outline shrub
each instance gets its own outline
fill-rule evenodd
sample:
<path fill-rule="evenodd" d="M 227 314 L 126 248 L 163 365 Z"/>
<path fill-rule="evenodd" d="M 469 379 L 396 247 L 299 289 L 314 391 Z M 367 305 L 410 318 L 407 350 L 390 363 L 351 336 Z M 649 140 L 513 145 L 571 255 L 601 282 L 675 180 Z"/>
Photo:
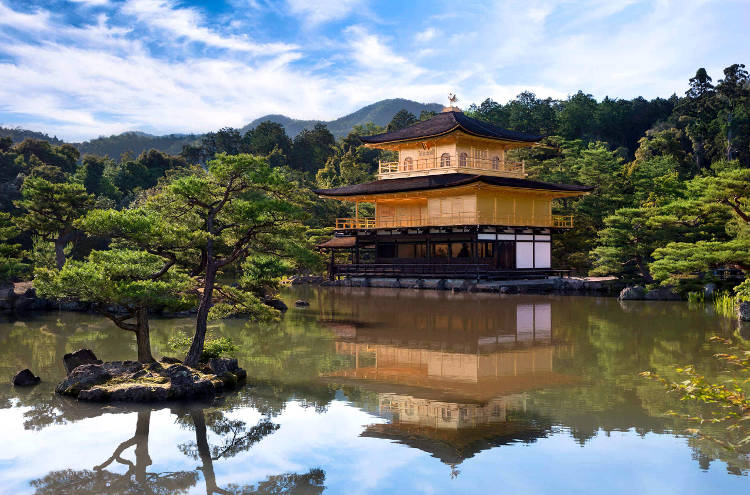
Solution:
<path fill-rule="evenodd" d="M 214 339 L 207 339 L 200 359 L 201 362 L 207 362 L 209 359 L 223 357 L 233 357 L 238 349 L 231 339 L 226 337 L 221 337 Z M 180 334 L 169 338 L 168 345 L 173 352 L 180 353 L 186 353 L 191 345 L 191 339 L 184 334 Z"/>

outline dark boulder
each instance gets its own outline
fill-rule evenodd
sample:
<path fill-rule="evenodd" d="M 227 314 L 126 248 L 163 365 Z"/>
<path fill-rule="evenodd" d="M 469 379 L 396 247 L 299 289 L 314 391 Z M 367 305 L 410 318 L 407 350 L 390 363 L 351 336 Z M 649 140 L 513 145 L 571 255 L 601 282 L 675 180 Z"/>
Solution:
<path fill-rule="evenodd" d="M 210 371 L 217 375 L 220 375 L 227 372 L 235 373 L 239 369 L 238 362 L 236 358 L 213 358 L 208 361 L 208 366 Z"/>
<path fill-rule="evenodd" d="M 56 392 L 61 394 L 68 395 L 77 396 L 81 391 L 106 382 L 112 378 L 112 375 L 106 370 L 102 364 L 84 364 L 75 368 L 56 388 Z"/>
<path fill-rule="evenodd" d="M 127 361 L 115 361 L 103 363 L 103 367 L 111 376 L 115 377 L 131 375 L 143 370 L 144 365 L 135 361 L 125 360 Z"/>
<path fill-rule="evenodd" d="M 195 370 L 183 365 L 173 365 L 165 371 L 170 380 L 169 395 L 169 399 L 176 399 L 211 396 L 215 393 L 213 383 L 208 379 L 202 378 Z"/>
<path fill-rule="evenodd" d="M 310 306 L 310 303 L 306 301 L 300 299 L 300 300 L 295 301 L 295 306 L 298 307 L 306 307 Z"/>
<path fill-rule="evenodd" d="M 15 386 L 22 387 L 32 386 L 37 384 L 41 381 L 39 377 L 34 375 L 29 369 L 24 369 L 15 374 L 12 380 L 12 384 Z"/>
<path fill-rule="evenodd" d="M 644 287 L 637 285 L 633 286 L 627 287 L 620 292 L 618 299 L 621 300 L 643 300 L 646 294 L 646 290 Z"/>
<path fill-rule="evenodd" d="M 63 356 L 63 361 L 67 375 L 69 375 L 73 370 L 79 366 L 89 364 L 102 364 L 102 361 L 96 357 L 92 350 L 88 349 L 80 349 L 72 353 L 68 353 Z"/>
<path fill-rule="evenodd" d="M 750 301 L 741 301 L 738 306 L 738 318 L 742 321 L 750 321 Z"/>
<path fill-rule="evenodd" d="M 109 399 L 109 395 L 108 391 L 104 388 L 95 386 L 89 389 L 80 391 L 77 397 L 79 401 L 98 402 L 103 402 Z"/>
<path fill-rule="evenodd" d="M 6 311 L 11 312 L 14 310 L 17 297 L 14 288 L 13 283 L 9 285 L 0 285 L 0 311 Z"/>
<path fill-rule="evenodd" d="M 288 306 L 282 301 L 279 299 L 274 298 L 270 298 L 265 300 L 264 303 L 268 306 L 279 311 L 283 312 L 288 310 Z"/>
<path fill-rule="evenodd" d="M 181 364 L 182 362 L 180 359 L 166 356 L 165 356 L 160 359 L 160 362 L 167 364 Z"/>
<path fill-rule="evenodd" d="M 680 300 L 683 298 L 678 294 L 673 292 L 670 287 L 658 287 L 647 292 L 644 297 L 645 300 L 650 300 L 673 301 Z"/>
<path fill-rule="evenodd" d="M 108 397 L 110 401 L 141 402 L 139 403 L 149 402 L 158 402 L 167 400 L 169 397 L 169 389 L 165 386 L 142 384 L 135 384 L 117 388 L 109 392 Z"/>

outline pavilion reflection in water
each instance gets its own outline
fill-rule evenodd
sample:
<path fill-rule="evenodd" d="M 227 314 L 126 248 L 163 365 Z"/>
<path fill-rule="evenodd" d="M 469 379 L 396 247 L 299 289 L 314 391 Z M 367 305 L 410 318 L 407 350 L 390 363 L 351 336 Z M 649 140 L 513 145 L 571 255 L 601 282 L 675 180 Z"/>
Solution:
<path fill-rule="evenodd" d="M 572 348 L 553 339 L 551 303 L 504 305 L 473 313 L 478 321 L 468 323 L 467 330 L 449 329 L 449 307 L 433 315 L 430 325 L 414 325 L 398 328 L 380 328 L 376 326 L 335 323 L 331 326 L 337 337 L 336 350 L 339 354 L 353 356 L 353 367 L 328 374 L 327 378 L 336 382 L 353 384 L 377 392 L 378 402 L 375 413 L 389 422 L 367 426 L 362 435 L 393 440 L 426 451 L 448 464 L 455 465 L 485 449 L 514 442 L 529 442 L 548 435 L 552 429 L 551 422 L 526 410 L 528 393 L 539 389 L 576 383 L 577 378 L 554 372 L 555 356 L 569 356 Z M 500 324 L 493 329 L 485 325 L 488 321 Z"/>

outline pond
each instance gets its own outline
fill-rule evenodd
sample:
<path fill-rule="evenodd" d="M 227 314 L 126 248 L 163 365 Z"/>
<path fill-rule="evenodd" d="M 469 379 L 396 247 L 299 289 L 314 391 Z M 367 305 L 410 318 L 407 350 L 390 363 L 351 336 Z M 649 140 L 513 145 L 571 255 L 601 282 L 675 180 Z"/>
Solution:
<path fill-rule="evenodd" d="M 63 377 L 62 354 L 84 347 L 92 348 L 102 360 L 134 359 L 135 338 L 95 315 L 60 312 L 40 313 L 21 320 L 0 322 L 0 492 L 13 494 L 190 493 L 544 493 L 740 493 L 750 488 L 748 452 L 728 452 L 711 440 L 686 434 L 689 424 L 665 412 L 683 407 L 658 384 L 637 375 L 645 369 L 668 373 L 674 365 L 692 363 L 713 370 L 709 337 L 747 332 L 733 321 L 681 302 L 619 302 L 613 298 L 474 294 L 381 289 L 301 288 L 282 294 L 291 308 L 279 322 L 259 325 L 236 319 L 212 323 L 211 336 L 228 336 L 241 347 L 237 357 L 251 378 L 241 390 L 212 403 L 164 404 L 154 407 L 82 404 L 53 394 L 54 384 Z M 155 319 L 151 336 L 155 356 L 170 355 L 168 337 L 191 330 L 191 319 Z M 28 391 L 7 385 L 14 372 L 29 366 L 44 382 Z M 310 301 L 309 308 L 292 307 L 298 298 Z"/>

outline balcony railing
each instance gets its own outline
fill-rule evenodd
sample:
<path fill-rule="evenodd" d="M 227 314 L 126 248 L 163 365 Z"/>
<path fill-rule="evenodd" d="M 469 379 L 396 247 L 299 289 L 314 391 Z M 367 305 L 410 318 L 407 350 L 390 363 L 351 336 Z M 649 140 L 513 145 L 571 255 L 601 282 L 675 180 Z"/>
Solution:
<path fill-rule="evenodd" d="M 474 212 L 469 213 L 456 213 L 448 215 L 428 217 L 396 217 L 390 216 L 347 218 L 336 218 L 336 229 L 345 230 L 365 230 L 381 228 L 405 228 L 471 225 L 531 226 L 536 227 L 573 228 L 573 215 L 559 215 L 530 217 L 478 215 Z"/>
<path fill-rule="evenodd" d="M 553 227 L 558 228 L 573 228 L 573 215 L 553 215 L 552 217 Z"/>
<path fill-rule="evenodd" d="M 455 155 L 446 153 L 440 156 L 414 159 L 407 158 L 401 162 L 379 162 L 379 178 L 386 178 L 402 177 L 425 171 L 452 172 L 465 172 L 470 173 L 475 170 L 503 176 L 525 177 L 525 163 L 512 161 L 502 160 L 498 157 L 483 158 L 462 154 Z"/>
<path fill-rule="evenodd" d="M 375 218 L 369 217 L 362 217 L 358 218 L 336 218 L 336 229 L 350 230 L 371 229 L 376 228 Z"/>

